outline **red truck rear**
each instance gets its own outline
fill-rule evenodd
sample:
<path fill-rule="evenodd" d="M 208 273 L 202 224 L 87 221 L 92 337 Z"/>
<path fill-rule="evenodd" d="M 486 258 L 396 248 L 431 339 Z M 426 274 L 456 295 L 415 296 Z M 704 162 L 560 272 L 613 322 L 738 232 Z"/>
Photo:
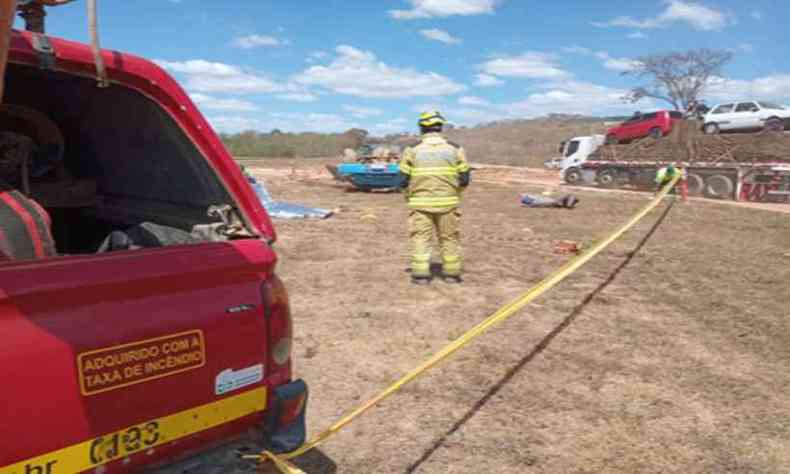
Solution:
<path fill-rule="evenodd" d="M 276 275 L 275 232 L 265 210 L 212 129 L 179 86 L 153 62 L 111 50 L 102 52 L 111 84 L 98 88 L 89 46 L 36 34 L 13 32 L 0 129 L 16 131 L 56 127 L 59 139 L 42 132 L 38 145 L 51 145 L 58 171 L 30 181 L 30 195 L 50 213 L 58 257 L 0 263 L 0 377 L 4 402 L 0 406 L 0 474 L 66 474 L 91 471 L 130 472 L 191 454 L 254 429 L 277 451 L 293 450 L 304 441 L 305 383 L 292 378 L 290 353 L 292 329 L 287 292 Z"/>

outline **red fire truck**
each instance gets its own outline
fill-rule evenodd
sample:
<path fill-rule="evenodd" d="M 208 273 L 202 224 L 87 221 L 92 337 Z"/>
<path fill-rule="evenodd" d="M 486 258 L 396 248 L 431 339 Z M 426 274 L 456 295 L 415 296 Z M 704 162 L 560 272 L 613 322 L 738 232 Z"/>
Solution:
<path fill-rule="evenodd" d="M 292 325 L 287 292 L 276 274 L 275 231 L 261 203 L 207 121 L 171 77 L 150 61 L 117 51 L 101 51 L 107 77 L 96 82 L 96 60 L 89 45 L 53 38 L 37 33 L 12 31 L 0 125 L 21 131 L 57 128 L 59 137 L 49 143 L 60 172 L 30 178 L 29 195 L 50 213 L 57 257 L 0 262 L 0 376 L 2 391 L 0 416 L 0 474 L 70 474 L 80 472 L 130 472 L 187 455 L 253 430 L 278 451 L 293 450 L 304 441 L 306 385 L 291 374 Z"/>

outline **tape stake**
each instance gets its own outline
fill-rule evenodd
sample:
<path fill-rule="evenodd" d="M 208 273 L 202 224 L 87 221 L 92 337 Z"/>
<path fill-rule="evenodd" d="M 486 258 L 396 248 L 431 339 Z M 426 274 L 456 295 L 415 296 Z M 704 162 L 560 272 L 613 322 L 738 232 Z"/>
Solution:
<path fill-rule="evenodd" d="M 253 458 L 263 461 L 270 460 L 284 474 L 297 474 L 302 472 L 286 461 L 298 457 L 322 444 L 355 419 L 401 389 L 406 385 L 416 379 L 495 326 L 511 317 L 524 307 L 542 295 L 572 274 L 606 248 L 621 237 L 661 203 L 680 178 L 679 174 L 673 178 L 650 202 L 636 213 L 625 223 L 584 251 L 567 262 L 544 279 L 455 340 L 371 399 L 346 415 L 298 449 L 290 453 L 275 455 L 267 451 Z"/>

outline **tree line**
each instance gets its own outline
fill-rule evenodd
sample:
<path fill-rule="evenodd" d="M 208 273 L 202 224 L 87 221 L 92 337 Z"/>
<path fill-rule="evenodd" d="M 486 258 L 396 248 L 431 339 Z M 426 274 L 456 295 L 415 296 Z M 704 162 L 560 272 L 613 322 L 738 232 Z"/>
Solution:
<path fill-rule="evenodd" d="M 341 155 L 346 148 L 356 149 L 364 143 L 368 135 L 367 131 L 360 129 L 351 129 L 341 133 L 318 133 L 312 132 L 292 133 L 284 132 L 276 129 L 269 132 L 261 132 L 250 130 L 234 134 L 223 133 L 219 136 L 234 157 L 281 157 L 285 158 L 296 157 L 321 157 Z"/>

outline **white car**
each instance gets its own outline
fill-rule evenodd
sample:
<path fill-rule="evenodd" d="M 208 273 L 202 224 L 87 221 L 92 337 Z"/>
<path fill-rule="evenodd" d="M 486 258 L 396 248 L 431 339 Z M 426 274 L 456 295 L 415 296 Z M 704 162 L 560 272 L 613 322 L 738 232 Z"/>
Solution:
<path fill-rule="evenodd" d="M 719 104 L 712 108 L 705 116 L 703 129 L 706 134 L 713 134 L 724 131 L 766 129 L 781 130 L 790 124 L 790 109 L 781 105 L 764 101 L 747 101 L 735 103 Z"/>

